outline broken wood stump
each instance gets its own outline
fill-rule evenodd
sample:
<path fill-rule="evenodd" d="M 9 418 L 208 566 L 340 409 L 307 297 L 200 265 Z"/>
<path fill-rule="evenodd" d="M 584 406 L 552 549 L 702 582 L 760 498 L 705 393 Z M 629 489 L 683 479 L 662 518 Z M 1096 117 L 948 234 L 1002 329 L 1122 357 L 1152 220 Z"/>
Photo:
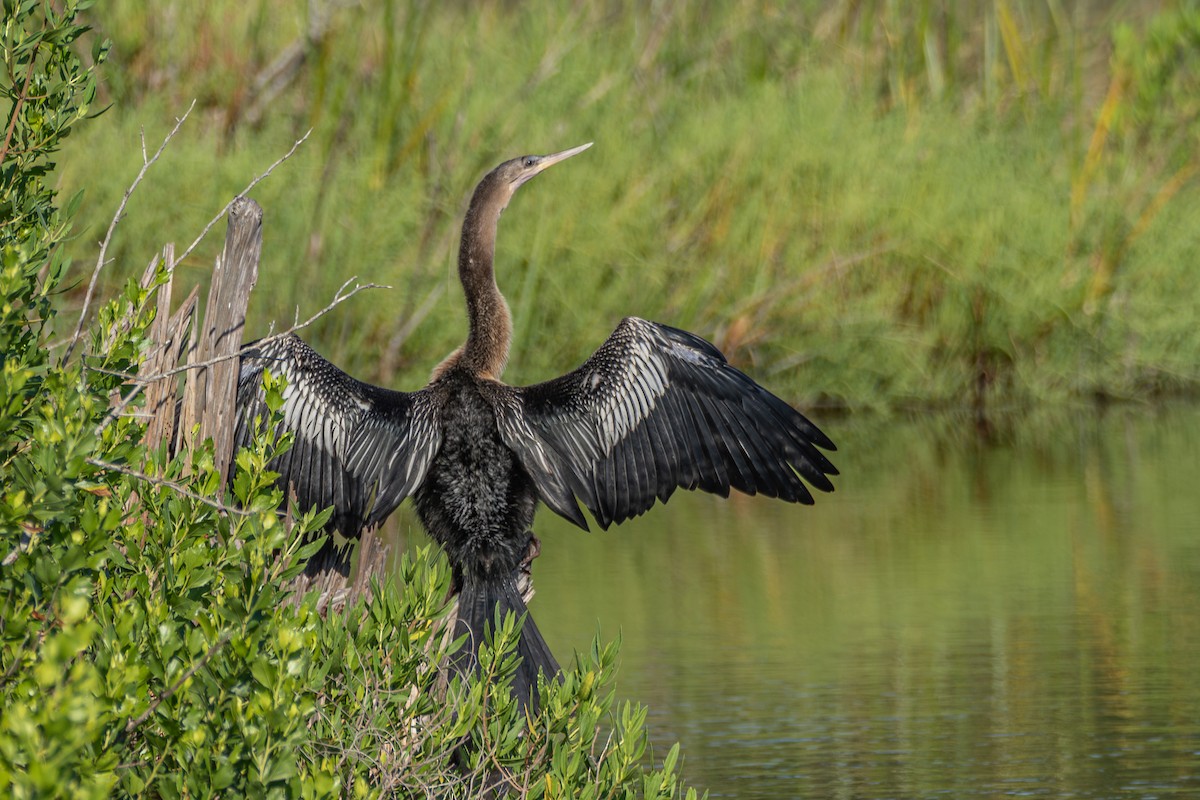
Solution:
<path fill-rule="evenodd" d="M 169 275 L 167 282 L 157 288 L 156 317 L 148 333 L 153 345 L 141 369 L 145 383 L 145 411 L 150 417 L 144 441 L 151 450 L 167 445 L 171 453 L 190 459 L 195 447 L 210 438 L 214 446 L 214 461 L 221 474 L 219 493 L 224 493 L 230 474 L 237 417 L 236 398 L 247 306 L 257 279 L 262 246 L 263 210 L 254 200 L 240 196 L 230 204 L 224 248 L 216 261 L 202 319 L 197 323 L 197 287 L 193 287 L 179 308 L 171 312 L 174 277 L 174 247 L 168 244 L 161 254 Z M 387 563 L 388 548 L 375 531 L 364 532 L 358 546 L 358 568 L 351 579 L 352 542 L 323 550 L 320 557 L 312 559 L 291 587 L 297 600 L 312 589 L 320 592 L 318 605 L 323 611 L 348 603 L 369 589 L 371 576 L 382 577 Z M 142 279 L 147 288 L 154 280 L 159 261 L 157 257 Z M 185 362 L 183 386 L 176 376 L 181 361 Z M 284 517 L 290 528 L 290 513 Z"/>

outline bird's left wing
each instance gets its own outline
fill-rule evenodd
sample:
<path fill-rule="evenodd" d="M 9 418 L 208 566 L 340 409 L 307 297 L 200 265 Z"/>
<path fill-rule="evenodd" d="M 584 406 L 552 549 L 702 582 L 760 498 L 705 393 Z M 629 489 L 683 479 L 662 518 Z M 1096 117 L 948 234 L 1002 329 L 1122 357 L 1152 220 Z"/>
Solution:
<path fill-rule="evenodd" d="M 436 409 L 423 391 L 408 393 L 381 388 L 354 379 L 327 361 L 293 334 L 250 345 L 243 354 L 238 386 L 235 449 L 247 445 L 252 439 L 256 419 L 264 422 L 269 416 L 261 386 L 263 369 L 287 378 L 279 432 L 288 431 L 294 435 L 294 444 L 271 464 L 286 492 L 294 491 L 301 510 L 334 506 L 329 527 L 351 538 L 380 523 L 420 485 L 440 443 Z"/>
<path fill-rule="evenodd" d="M 585 504 L 603 527 L 643 513 L 658 500 L 665 502 L 678 487 L 728 495 L 730 488 L 808 504 L 813 498 L 801 478 L 820 490 L 831 491 L 836 469 L 819 449 L 835 450 L 833 442 L 805 417 L 732 366 L 714 346 L 693 334 L 631 316 L 622 321 L 612 335 L 579 369 L 549 382 L 516 389 L 500 414 L 501 435 L 521 459 L 549 507 L 582 527 L 587 527 L 571 495 Z"/>

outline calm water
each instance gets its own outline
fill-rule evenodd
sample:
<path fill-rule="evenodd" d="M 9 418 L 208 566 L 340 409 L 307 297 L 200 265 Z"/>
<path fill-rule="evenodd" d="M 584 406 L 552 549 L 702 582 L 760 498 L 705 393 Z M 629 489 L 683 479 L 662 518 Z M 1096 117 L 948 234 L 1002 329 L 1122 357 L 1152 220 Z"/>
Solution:
<path fill-rule="evenodd" d="M 535 566 L 535 617 L 560 660 L 587 646 L 596 631 L 624 637 L 620 695 L 647 704 L 657 753 L 680 740 L 686 778 L 718 797 L 904 798 L 1013 796 L 1067 798 L 1200 797 L 1200 409 L 1124 411 L 1011 422 L 987 441 L 962 421 L 878 426 L 832 420 L 824 425 L 840 444 L 838 492 L 808 509 L 743 497 L 727 501 L 684 495 L 621 528 L 585 535 L 540 513 L 543 554 Z"/>

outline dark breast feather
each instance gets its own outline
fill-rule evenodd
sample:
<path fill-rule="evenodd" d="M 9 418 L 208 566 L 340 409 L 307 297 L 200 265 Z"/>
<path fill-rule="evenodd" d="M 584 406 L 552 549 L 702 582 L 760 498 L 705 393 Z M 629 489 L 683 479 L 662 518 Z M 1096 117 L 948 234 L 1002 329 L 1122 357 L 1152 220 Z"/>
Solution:
<path fill-rule="evenodd" d="M 819 449 L 836 450 L 834 443 L 801 414 L 729 364 L 715 346 L 688 332 L 629 316 L 579 369 L 546 383 L 515 389 L 510 403 L 500 407 L 501 433 L 535 480 L 548 506 L 585 528 L 573 499 L 568 504 L 565 495 L 577 496 L 603 527 L 646 512 L 657 500 L 665 502 L 678 487 L 727 495 L 731 489 L 809 504 L 813 498 L 804 481 L 823 491 L 833 491 L 829 477 L 838 471 Z"/>
<path fill-rule="evenodd" d="M 249 444 L 256 419 L 265 420 L 269 416 L 261 386 L 264 368 L 287 379 L 280 429 L 294 433 L 294 445 L 272 464 L 286 492 L 294 492 L 300 509 L 334 507 L 328 527 L 352 538 L 382 522 L 422 481 L 441 440 L 436 411 L 424 390 L 412 393 L 394 391 L 359 382 L 328 362 L 294 334 L 251 344 L 243 354 L 238 386 L 235 449 Z"/>

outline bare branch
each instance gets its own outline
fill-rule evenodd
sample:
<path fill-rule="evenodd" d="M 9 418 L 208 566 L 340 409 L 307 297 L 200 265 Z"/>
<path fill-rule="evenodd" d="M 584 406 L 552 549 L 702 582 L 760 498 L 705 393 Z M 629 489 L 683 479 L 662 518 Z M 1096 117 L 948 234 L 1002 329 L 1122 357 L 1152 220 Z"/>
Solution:
<path fill-rule="evenodd" d="M 172 696 L 210 660 L 229 640 L 232 636 L 233 630 L 226 630 L 208 649 L 205 654 L 178 678 L 167 690 L 157 697 L 144 712 L 135 719 L 128 722 L 125 729 L 126 733 L 131 732 L 141 725 L 160 705 Z"/>
<path fill-rule="evenodd" d="M 29 86 L 32 75 L 35 71 L 37 54 L 42 42 L 39 40 L 29 58 L 28 67 L 22 87 L 11 116 L 2 146 L 0 146 L 0 164 L 9 151 L 17 120 L 20 118 L 22 107 L 27 99 Z"/>
<path fill-rule="evenodd" d="M 275 341 L 307 327 L 342 303 L 348 300 L 361 291 L 371 289 L 389 289 L 393 287 L 373 283 L 358 285 L 345 295 L 341 294 L 348 284 L 356 279 L 352 277 L 339 290 L 334 299 L 328 305 L 305 320 L 297 323 L 284 331 L 266 336 L 256 340 L 256 345 L 262 345 L 269 344 Z M 240 357 L 241 351 L 233 356 L 227 356 L 193 364 L 183 365 L 165 373 L 164 377 L 191 369 L 209 366 L 236 356 Z"/>
<path fill-rule="evenodd" d="M 196 103 L 194 99 L 187 111 L 181 116 L 153 156 L 147 159 L 145 154 L 144 133 L 142 134 L 143 166 L 125 193 L 117 211 L 114 215 L 101 246 L 96 265 L 93 272 L 78 321 L 61 362 L 65 364 L 72 354 L 81 336 L 88 311 L 94 296 L 99 276 L 107 262 L 105 256 L 118 223 L 121 219 L 129 199 L 152 165 L 157 161 L 193 110 Z M 311 129 L 292 145 L 288 152 L 278 159 L 248 184 L 237 197 L 243 196 L 273 172 L 278 166 L 291 157 L 311 133 Z M 177 260 L 176 264 L 183 261 L 198 245 L 212 228 L 226 215 L 233 199 L 205 226 L 197 238 Z"/>
<path fill-rule="evenodd" d="M 101 433 L 119 417 L 139 395 L 146 386 L 156 381 L 192 370 L 206 368 L 242 355 L 240 350 L 238 353 L 219 357 L 205 361 L 185 364 L 148 376 L 106 371 L 98 367 L 89 367 L 95 370 L 117 375 L 134 384 L 130 390 L 109 412 L 96 430 L 97 436 Z M 352 277 L 339 289 L 334 298 L 328 305 L 308 318 L 279 333 L 272 334 L 257 340 L 257 344 L 262 345 L 268 344 L 309 326 L 339 305 L 362 291 L 372 289 L 389 289 L 393 287 L 373 283 L 358 285 L 343 295 L 346 286 L 356 279 Z"/>
<path fill-rule="evenodd" d="M 277 167 L 290 158 L 312 133 L 311 127 L 302 137 L 295 141 L 289 151 L 273 163 L 262 173 L 256 177 L 215 216 L 209 222 L 193 242 L 179 257 L 175 263 L 182 263 L 194 250 L 210 231 L 227 213 L 233 202 L 239 197 L 245 196 L 259 183 L 271 174 Z"/>
<path fill-rule="evenodd" d="M 88 463 L 101 469 L 120 473 L 156 486 L 161 486 L 169 488 L 181 495 L 209 506 L 225 514 L 246 517 L 251 516 L 253 512 L 231 506 L 195 493 L 179 482 L 165 478 L 153 476 L 135 469 L 96 458 L 88 458 Z"/>
<path fill-rule="evenodd" d="M 144 131 L 142 135 L 143 149 L 143 165 L 137 176 L 126 190 L 101 244 L 96 264 L 85 297 L 76 327 L 60 363 L 65 364 L 70 358 L 81 335 L 100 274 L 106 264 L 105 257 L 117 225 L 123 216 L 127 204 L 131 196 L 150 168 L 162 154 L 169 143 L 179 131 L 195 106 L 195 99 L 186 111 L 177 121 L 173 128 L 166 136 L 153 156 L 147 160 L 145 156 L 144 139 Z"/>

